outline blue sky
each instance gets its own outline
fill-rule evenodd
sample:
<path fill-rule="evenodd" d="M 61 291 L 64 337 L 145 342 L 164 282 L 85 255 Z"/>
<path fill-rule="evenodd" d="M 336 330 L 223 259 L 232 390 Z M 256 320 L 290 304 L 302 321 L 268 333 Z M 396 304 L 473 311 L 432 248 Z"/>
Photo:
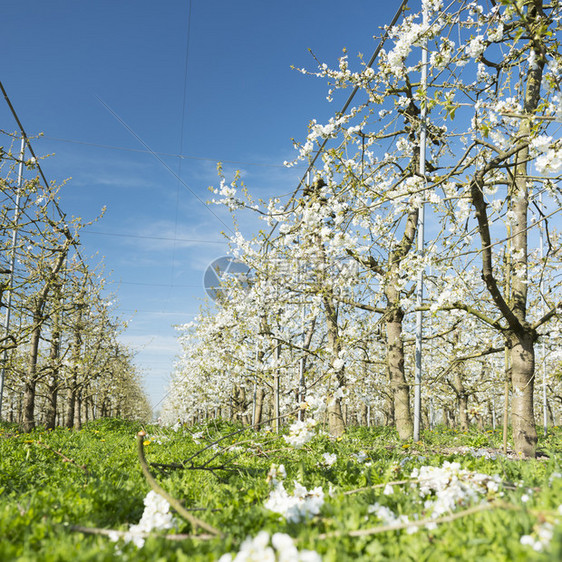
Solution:
<path fill-rule="evenodd" d="M 303 139 L 310 119 L 327 120 L 341 107 L 349 92 L 341 94 L 329 105 L 324 82 L 292 70 L 290 66 L 316 68 L 309 47 L 321 61 L 334 64 L 345 46 L 352 60 L 359 51 L 368 59 L 376 46 L 373 36 L 391 20 L 401 1 L 377 2 L 370 0 L 286 0 L 279 2 L 248 0 L 165 0 L 159 3 L 137 0 L 61 1 L 20 0 L 3 6 L 2 22 L 4 55 L 1 79 L 29 135 L 44 134 L 33 143 L 37 155 L 52 154 L 42 165 L 48 180 L 69 180 L 62 190 L 61 208 L 68 213 L 92 220 L 105 205 L 106 215 L 82 235 L 83 254 L 103 256 L 122 317 L 131 320 L 122 340 L 138 351 L 136 362 L 144 376 L 145 387 L 154 405 L 162 400 L 179 348 L 173 326 L 191 321 L 205 298 L 202 279 L 205 268 L 215 259 L 225 254 L 227 246 L 221 233 L 231 226 L 229 214 L 213 206 L 211 211 L 201 202 L 210 199 L 208 186 L 217 184 L 216 163 L 221 160 L 227 173 L 240 169 L 251 192 L 261 198 L 292 192 L 298 184 L 304 168 L 283 168 L 282 163 L 295 155 L 290 138 Z M 0 104 L 1 130 L 16 131 L 16 126 L 5 103 Z"/>

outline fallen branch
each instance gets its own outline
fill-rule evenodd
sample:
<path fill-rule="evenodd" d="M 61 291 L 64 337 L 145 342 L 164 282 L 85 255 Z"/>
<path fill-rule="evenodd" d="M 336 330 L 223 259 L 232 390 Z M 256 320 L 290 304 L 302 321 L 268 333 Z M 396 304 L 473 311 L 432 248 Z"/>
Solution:
<path fill-rule="evenodd" d="M 416 521 L 410 521 L 406 523 L 398 523 L 370 528 L 348 531 L 336 531 L 319 535 L 317 538 L 323 540 L 323 539 L 341 537 L 341 536 L 358 537 L 367 536 L 405 529 L 413 527 L 421 527 L 427 525 L 433 525 L 451 522 L 476 513 L 497 508 L 502 508 L 519 510 L 520 508 L 504 502 L 496 502 L 478 505 L 456 513 L 436 519 L 428 518 Z"/>
<path fill-rule="evenodd" d="M 391 482 L 377 484 L 348 491 L 344 492 L 343 495 L 349 495 L 360 492 L 371 490 L 371 489 L 384 488 L 389 485 L 392 486 L 405 484 L 418 481 L 414 479 L 409 479 L 407 480 L 403 480 Z"/>
<path fill-rule="evenodd" d="M 216 538 L 216 535 L 204 534 L 197 535 L 189 534 L 172 534 L 162 535 L 157 533 L 141 532 L 137 532 L 134 534 L 144 538 L 155 537 L 173 541 L 191 540 L 195 539 L 202 540 L 211 540 Z M 123 538 L 130 532 L 126 531 L 98 528 L 93 528 L 76 525 L 73 525 L 69 527 L 71 531 L 80 532 L 87 534 L 101 535 L 106 536 Z"/>
<path fill-rule="evenodd" d="M 87 477 L 89 473 L 87 466 L 78 464 L 75 460 L 70 458 L 66 456 L 61 452 L 54 449 L 45 443 L 41 441 L 36 441 L 35 444 L 41 446 L 57 455 L 62 458 L 63 462 L 71 464 L 83 470 Z"/>
<path fill-rule="evenodd" d="M 144 453 L 144 439 L 147 432 L 141 431 L 137 433 L 138 452 L 139 460 L 142 471 L 150 487 L 158 494 L 163 497 L 178 514 L 191 523 L 195 533 L 198 527 L 204 529 L 213 535 L 221 537 L 223 536 L 221 532 L 205 522 L 195 517 L 184 508 L 179 501 L 173 497 L 160 486 L 150 472 Z"/>
<path fill-rule="evenodd" d="M 343 495 L 350 495 L 361 492 L 368 491 L 374 489 L 384 488 L 389 485 L 392 486 L 396 486 L 410 483 L 413 484 L 419 484 L 420 480 L 416 478 L 412 478 L 408 479 L 376 484 L 343 492 Z M 517 489 L 516 485 L 510 482 L 502 482 L 502 487 L 506 489 L 513 490 Z M 540 488 L 534 487 L 536 488 L 530 488 L 536 491 L 540 491 Z"/>

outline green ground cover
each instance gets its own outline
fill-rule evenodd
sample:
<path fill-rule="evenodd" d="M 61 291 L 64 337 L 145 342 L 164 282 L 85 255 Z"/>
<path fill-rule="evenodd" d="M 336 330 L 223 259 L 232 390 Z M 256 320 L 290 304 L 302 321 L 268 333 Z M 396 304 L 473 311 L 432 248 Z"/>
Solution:
<path fill-rule="evenodd" d="M 279 560 L 417 560 L 561 560 L 562 556 L 562 429 L 555 428 L 540 444 L 541 456 L 532 461 L 502 455 L 500 431 L 470 431 L 464 433 L 444 428 L 425 432 L 422 443 L 401 443 L 389 428 L 351 428 L 340 441 L 319 433 L 299 449 L 289 446 L 282 436 L 245 430 L 228 436 L 241 428 L 223 422 L 176 430 L 115 420 L 103 420 L 89 424 L 79 431 L 61 429 L 20 434 L 15 426 L 0 423 L 0 560 L 21 561 L 89 560 L 182 561 L 217 560 L 230 552 L 233 560 L 264 560 L 275 551 Z M 223 534 L 213 539 L 207 531 L 199 529 L 195 537 L 191 524 L 176 515 L 174 527 L 147 537 L 142 547 L 102 534 L 112 529 L 123 534 L 142 519 L 149 486 L 142 473 L 137 452 L 137 431 L 145 429 L 144 450 L 153 475 L 163 488 L 195 516 Z M 288 534 L 294 542 L 279 534 L 273 543 L 263 532 Z M 254 538 L 254 558 L 242 557 L 251 551 L 247 537 Z"/>

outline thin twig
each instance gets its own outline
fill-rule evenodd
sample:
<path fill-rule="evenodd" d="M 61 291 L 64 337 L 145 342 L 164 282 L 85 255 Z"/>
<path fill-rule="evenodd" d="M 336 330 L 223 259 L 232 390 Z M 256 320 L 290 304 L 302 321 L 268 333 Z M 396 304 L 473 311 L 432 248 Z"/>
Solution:
<path fill-rule="evenodd" d="M 138 452 L 139 460 L 142 471 L 148 483 L 153 490 L 165 499 L 176 512 L 185 519 L 190 522 L 195 533 L 198 526 L 214 535 L 221 537 L 223 536 L 221 532 L 205 522 L 194 516 L 185 509 L 178 500 L 177 500 L 162 488 L 151 474 L 144 454 L 144 439 L 147 432 L 141 431 L 137 433 Z"/>
<path fill-rule="evenodd" d="M 196 457 L 209 449 L 211 449 L 220 442 L 224 440 L 244 432 L 255 428 L 251 425 L 247 426 L 221 437 L 199 450 L 187 459 L 183 461 L 181 461 L 184 466 Z M 271 417 L 261 422 L 260 425 L 264 425 L 276 420 L 280 420 L 285 417 L 289 417 L 297 413 L 300 409 L 300 407 L 275 417 Z M 224 447 L 223 449 L 207 460 L 203 466 L 209 464 L 210 462 L 224 453 L 225 449 Z"/>
<path fill-rule="evenodd" d="M 345 495 L 349 495 L 360 492 L 367 491 L 373 489 L 382 488 L 390 485 L 392 486 L 405 484 L 418 481 L 414 479 L 406 479 L 408 480 L 403 480 L 385 483 L 382 483 L 373 485 L 352 490 L 347 491 L 342 494 Z"/>
<path fill-rule="evenodd" d="M 36 441 L 35 444 L 41 446 L 57 455 L 63 459 L 63 461 L 73 465 L 83 470 L 87 477 L 89 473 L 87 466 L 78 464 L 75 460 L 70 458 L 66 456 L 61 452 L 54 449 L 45 443 L 41 441 Z"/>
<path fill-rule="evenodd" d="M 413 527 L 421 527 L 427 525 L 440 524 L 450 522 L 476 513 L 501 507 L 512 509 L 520 509 L 515 506 L 500 502 L 477 505 L 456 513 L 436 519 L 428 518 L 416 521 L 410 521 L 406 523 L 398 523 L 370 528 L 348 531 L 337 531 L 321 534 L 317 538 L 321 540 L 329 538 L 334 538 L 344 536 L 356 537 L 367 536 L 393 531 L 401 530 Z"/>
<path fill-rule="evenodd" d="M 179 541 L 192 539 L 205 540 L 211 540 L 216 538 L 216 535 L 202 534 L 198 535 L 190 534 L 170 534 L 164 535 L 155 533 L 143 532 L 136 532 L 135 535 L 144 538 L 155 537 L 173 541 Z M 85 527 L 78 525 L 73 525 L 69 527 L 72 531 L 105 536 L 117 536 L 121 538 L 125 537 L 128 533 L 128 531 L 122 531 L 109 529 Z"/>

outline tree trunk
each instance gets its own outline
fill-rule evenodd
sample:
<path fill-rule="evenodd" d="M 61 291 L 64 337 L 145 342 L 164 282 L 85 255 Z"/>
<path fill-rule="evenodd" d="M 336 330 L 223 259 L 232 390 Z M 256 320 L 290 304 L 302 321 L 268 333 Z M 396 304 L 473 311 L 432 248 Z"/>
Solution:
<path fill-rule="evenodd" d="M 76 398 L 75 405 L 74 428 L 75 429 L 79 430 L 81 428 L 82 424 L 82 399 L 79 393 Z"/>
<path fill-rule="evenodd" d="M 265 392 L 264 387 L 258 386 L 256 393 L 255 415 L 254 424 L 254 430 L 258 430 L 261 424 L 262 420 Z"/>
<path fill-rule="evenodd" d="M 34 378 L 26 381 L 24 385 L 23 408 L 23 432 L 30 432 L 35 426 L 35 420 L 34 416 L 36 391 L 36 382 Z"/>
<path fill-rule="evenodd" d="M 385 283 L 385 295 L 387 302 L 386 312 L 387 316 L 386 324 L 387 340 L 387 361 L 391 386 L 394 396 L 394 413 L 395 423 L 400 439 L 407 440 L 412 438 L 414 429 L 410 406 L 410 391 L 407 382 L 404 367 L 404 350 L 402 338 L 402 326 L 404 314 L 400 304 L 400 292 L 397 288 L 402 262 L 411 249 L 416 235 L 419 210 L 415 207 L 408 212 L 404 233 L 399 245 L 391 252 L 389 258 L 388 277 Z M 419 154 L 415 154 L 413 162 L 416 167 Z"/>
<path fill-rule="evenodd" d="M 47 403 L 45 420 L 46 428 L 49 429 L 54 429 L 56 426 L 57 402 L 58 396 L 58 387 L 57 380 L 46 386 L 47 396 Z"/>
<path fill-rule="evenodd" d="M 90 419 L 93 419 L 93 405 L 91 397 L 87 397 L 84 401 L 84 420 L 86 423 L 90 421 Z"/>
<path fill-rule="evenodd" d="M 410 394 L 404 371 L 404 351 L 402 337 L 402 328 L 403 312 L 399 309 L 392 313 L 386 323 L 387 341 L 387 361 L 391 387 L 393 392 L 394 420 L 400 439 L 405 440 L 411 439 L 413 435 L 413 424 L 410 406 Z"/>
<path fill-rule="evenodd" d="M 23 426 L 23 431 L 28 432 L 32 430 L 35 426 L 35 403 L 37 379 L 37 370 L 38 352 L 41 329 L 41 317 L 36 313 L 33 319 L 34 325 L 31 338 L 31 346 L 29 354 L 29 362 L 27 375 L 24 387 Z"/>
<path fill-rule="evenodd" d="M 467 393 L 463 383 L 461 373 L 457 371 L 455 375 L 455 389 L 457 397 L 459 417 L 459 421 L 460 429 L 464 431 L 468 429 L 469 425 L 468 408 L 468 393 Z"/>
<path fill-rule="evenodd" d="M 330 399 L 329 404 L 327 409 L 328 425 L 330 435 L 337 437 L 342 436 L 345 432 L 345 425 L 343 416 L 342 411 L 342 407 L 341 398 L 337 398 L 333 399 Z"/>
<path fill-rule="evenodd" d="M 53 316 L 53 322 L 49 360 L 49 368 L 50 372 L 47 378 L 46 390 L 47 394 L 47 399 L 46 418 L 45 422 L 48 429 L 54 429 L 56 425 L 57 405 L 59 382 L 59 358 L 61 334 L 61 292 L 60 285 L 56 284 L 54 292 L 54 300 L 55 310 Z"/>
<path fill-rule="evenodd" d="M 484 429 L 484 415 L 482 414 L 477 414 L 476 416 L 478 429 L 481 431 L 485 430 Z"/>
<path fill-rule="evenodd" d="M 74 428 L 75 413 L 76 393 L 76 379 L 74 373 L 73 376 L 68 387 L 67 392 L 67 398 L 65 422 L 65 426 L 68 428 Z"/>
<path fill-rule="evenodd" d="M 250 425 L 250 421 L 248 416 L 246 412 L 247 408 L 246 395 L 245 387 L 240 385 L 239 390 L 239 415 L 241 422 L 245 425 Z"/>
<path fill-rule="evenodd" d="M 103 418 L 108 417 L 108 400 L 106 396 L 104 396 L 101 406 L 100 411 L 100 417 Z"/>
<path fill-rule="evenodd" d="M 421 414 L 422 420 L 421 418 L 422 424 L 421 423 L 423 429 L 423 427 L 427 428 L 430 428 L 430 424 L 429 411 L 428 407 L 423 407 L 422 410 Z"/>
<path fill-rule="evenodd" d="M 450 408 L 449 409 L 446 405 L 443 409 L 444 424 L 445 422 L 446 427 L 451 428 L 455 426 L 454 420 L 453 413 Z"/>
<path fill-rule="evenodd" d="M 299 380 L 299 385 L 297 395 L 297 403 L 301 406 L 306 400 L 306 379 L 305 375 L 307 366 L 307 357 L 306 353 L 301 358 L 299 364 L 300 373 Z M 303 346 L 303 351 L 308 351 L 310 348 L 316 325 L 316 317 L 314 317 L 308 327 L 304 339 Z M 298 421 L 304 421 L 306 413 L 304 409 L 299 409 L 298 416 Z"/>
<path fill-rule="evenodd" d="M 359 415 L 359 421 L 360 425 L 364 427 L 367 426 L 367 416 L 368 408 L 366 403 L 362 402 L 361 402 L 360 406 Z"/>
<path fill-rule="evenodd" d="M 513 395 L 512 404 L 512 426 L 513 438 L 516 451 L 527 457 L 534 457 L 538 439 L 534 417 L 533 402 L 534 387 L 533 383 L 535 359 L 532 335 L 526 334 L 512 342 L 510 352 Z"/>
<path fill-rule="evenodd" d="M 492 297 L 509 326 L 508 338 L 510 343 L 511 377 L 513 389 L 512 416 L 513 441 L 516 452 L 527 457 L 535 457 L 537 438 L 533 407 L 534 363 L 534 342 L 537 336 L 527 321 L 528 289 L 530 283 L 528 268 L 528 212 L 531 181 L 528 172 L 530 153 L 528 144 L 524 143 L 515 155 L 513 171 L 513 182 L 509 187 L 508 207 L 513 216 L 510 260 L 506 274 L 510 278 L 511 290 L 507 303 L 502 297 L 494 278 L 491 255 L 491 242 L 482 191 L 482 180 L 478 178 L 472 189 L 483 249 L 483 278 Z M 542 10 L 543 0 L 528 2 L 525 23 L 528 29 L 533 29 L 533 36 L 528 45 L 535 59 L 534 64 L 529 65 L 524 83 L 523 115 L 534 115 L 542 102 L 541 95 L 543 72 L 546 62 L 544 51 L 543 36 L 547 33 L 546 18 Z M 521 118 L 516 139 L 526 139 L 532 136 L 532 119 Z"/>
<path fill-rule="evenodd" d="M 395 427 L 395 419 L 394 398 L 394 394 L 391 387 L 390 392 L 383 391 L 385 398 L 385 402 L 386 406 L 383 413 L 384 421 L 384 425 L 390 427 Z"/>
<path fill-rule="evenodd" d="M 33 328 L 31 338 L 31 347 L 29 357 L 29 363 L 24 400 L 24 416 L 23 423 L 24 431 L 31 431 L 35 426 L 34 414 L 35 404 L 35 398 L 37 379 L 37 371 L 38 351 L 45 305 L 50 291 L 58 273 L 63 265 L 70 243 L 70 239 L 67 239 L 63 245 L 57 258 L 41 290 L 37 295 L 34 305 L 33 318 Z"/>
<path fill-rule="evenodd" d="M 82 322 L 83 310 L 84 306 L 83 303 L 84 293 L 81 293 L 77 300 L 77 315 L 74 327 L 74 335 L 72 355 L 72 371 L 71 378 L 69 382 L 67 397 L 67 411 L 66 428 L 73 428 L 75 425 L 75 420 L 79 424 L 80 420 L 76 418 L 75 412 L 78 389 L 78 372 L 80 360 L 82 341 L 82 331 L 83 327 Z"/>
<path fill-rule="evenodd" d="M 327 328 L 327 345 L 331 360 L 331 366 L 334 370 L 336 386 L 334 392 L 337 393 L 345 387 L 345 380 L 344 367 L 335 364 L 340 358 L 341 344 L 339 335 L 338 318 L 338 307 L 333 295 L 332 287 L 328 286 L 318 287 L 318 292 L 322 294 L 322 298 Z M 345 424 L 342 412 L 342 406 L 341 397 L 337 395 L 335 397 L 328 395 L 328 406 L 326 412 L 329 433 L 334 437 L 341 437 L 345 432 Z M 328 261 L 324 247 L 319 236 L 316 236 L 316 242 L 320 254 L 322 266 L 327 267 Z"/>
<path fill-rule="evenodd" d="M 337 309 L 334 305 L 333 299 L 326 296 L 323 298 L 326 316 L 328 337 L 328 345 L 332 359 L 332 365 L 334 365 L 339 356 L 341 349 L 338 330 L 338 313 Z M 327 411 L 329 434 L 335 437 L 341 437 L 345 432 L 345 422 L 342 410 L 342 399 L 338 396 L 329 398 Z M 344 367 L 334 367 L 336 382 L 336 392 L 344 388 L 345 382 Z"/>

